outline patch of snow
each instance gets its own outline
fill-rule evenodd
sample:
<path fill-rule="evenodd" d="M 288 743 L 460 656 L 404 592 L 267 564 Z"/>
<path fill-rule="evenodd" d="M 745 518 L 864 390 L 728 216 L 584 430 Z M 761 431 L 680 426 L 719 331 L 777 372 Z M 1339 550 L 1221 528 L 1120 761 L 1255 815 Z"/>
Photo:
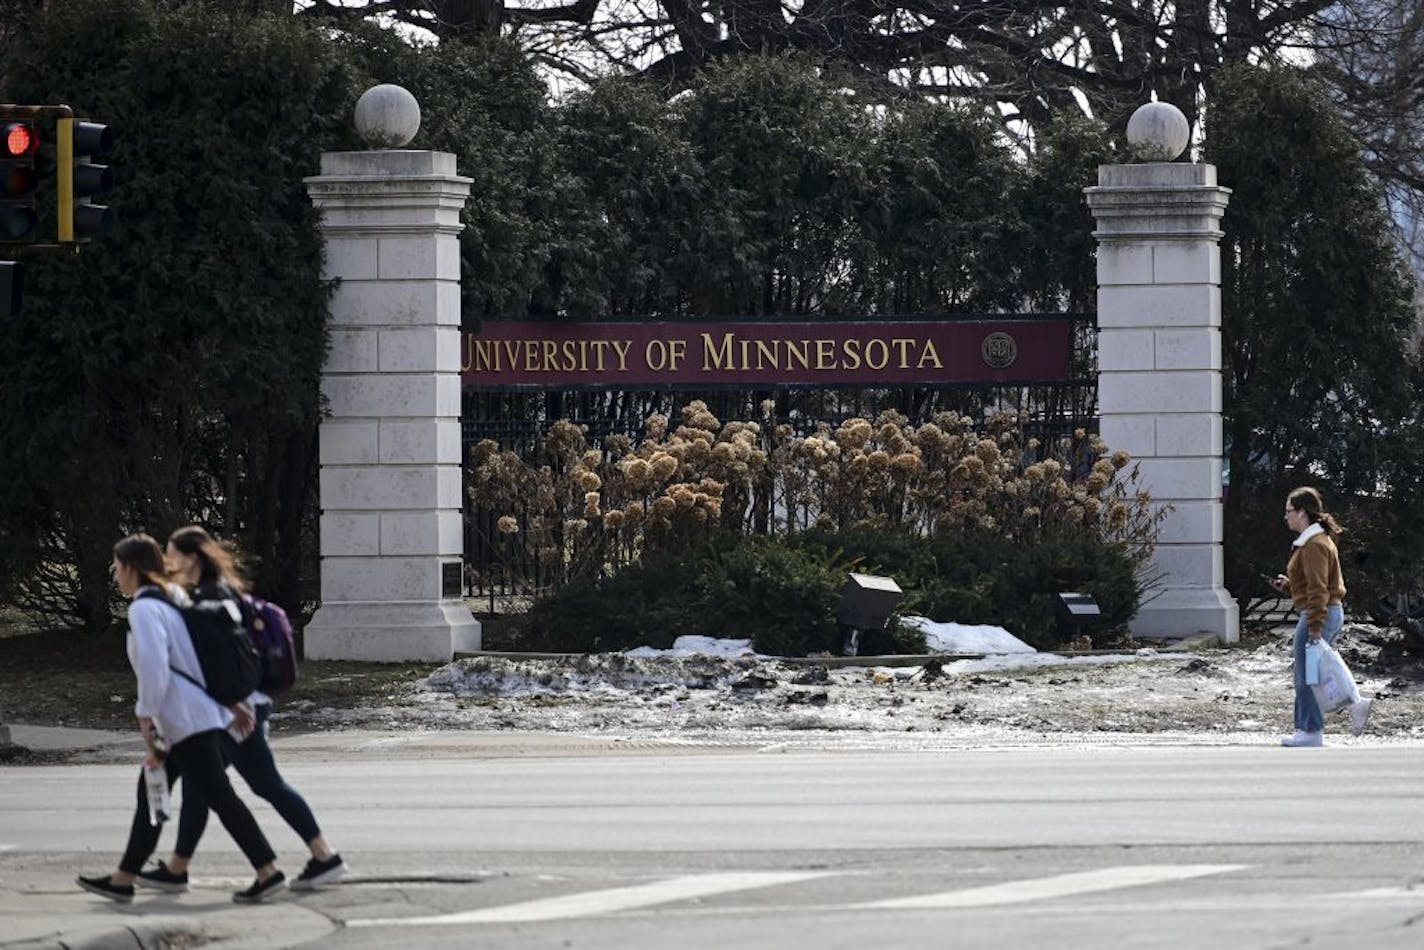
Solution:
<path fill-rule="evenodd" d="M 750 639 L 720 639 L 696 635 L 685 635 L 676 638 L 671 649 L 662 650 L 646 646 L 634 648 L 624 651 L 625 655 L 638 658 L 672 656 L 676 657 L 697 656 L 732 657 L 755 656 Z"/>
<path fill-rule="evenodd" d="M 968 625 L 949 622 L 936 622 L 921 616 L 904 616 L 901 621 L 907 626 L 924 633 L 928 649 L 932 652 L 945 653 L 1017 654 L 1037 652 L 1033 647 L 1008 632 L 1005 628 L 992 625 Z"/>
<path fill-rule="evenodd" d="M 981 659 L 959 660 L 946 665 L 943 669 L 948 673 L 974 673 L 991 671 L 1017 670 L 1064 666 L 1095 666 L 1147 660 L 1158 658 L 1157 654 L 1145 655 L 1139 652 L 1135 654 L 1109 654 L 1067 657 L 1051 654 L 1003 654 L 987 656 Z"/>

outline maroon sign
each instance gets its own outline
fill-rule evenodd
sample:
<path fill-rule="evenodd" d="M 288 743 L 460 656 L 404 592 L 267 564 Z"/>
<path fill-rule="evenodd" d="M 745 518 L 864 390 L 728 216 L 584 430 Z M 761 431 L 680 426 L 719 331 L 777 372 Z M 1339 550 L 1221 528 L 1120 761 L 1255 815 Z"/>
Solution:
<path fill-rule="evenodd" d="M 478 334 L 464 336 L 462 371 L 464 386 L 481 388 L 668 387 L 689 388 L 734 385 L 814 387 L 1048 382 L 1068 380 L 1072 334 L 1068 317 L 1024 319 L 1007 318 L 969 321 L 671 322 L 570 323 L 541 321 L 487 322 Z"/>

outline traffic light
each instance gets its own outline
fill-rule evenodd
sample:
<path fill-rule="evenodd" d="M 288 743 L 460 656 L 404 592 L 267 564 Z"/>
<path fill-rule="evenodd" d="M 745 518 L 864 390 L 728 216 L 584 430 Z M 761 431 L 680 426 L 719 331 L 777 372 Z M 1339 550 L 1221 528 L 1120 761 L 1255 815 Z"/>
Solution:
<path fill-rule="evenodd" d="M 38 180 L 36 161 L 39 139 L 35 124 L 29 121 L 7 120 L 0 122 L 0 228 L 0 242 L 25 243 L 35 240 L 38 223 L 35 203 Z"/>
<path fill-rule="evenodd" d="M 114 136 L 107 125 L 69 118 L 60 118 L 57 123 L 56 183 L 58 216 L 57 237 L 59 242 L 81 242 L 110 234 L 113 227 L 113 213 L 107 206 L 92 204 L 90 199 L 104 195 L 112 188 L 112 170 L 106 165 L 93 163 L 92 159 L 105 157 L 112 149 Z"/>

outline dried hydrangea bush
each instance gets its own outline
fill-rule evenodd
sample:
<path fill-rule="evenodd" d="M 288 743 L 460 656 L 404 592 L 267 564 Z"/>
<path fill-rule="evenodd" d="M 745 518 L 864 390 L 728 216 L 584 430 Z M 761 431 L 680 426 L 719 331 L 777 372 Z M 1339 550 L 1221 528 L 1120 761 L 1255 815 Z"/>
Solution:
<path fill-rule="evenodd" d="M 944 533 L 990 533 L 1024 544 L 1067 532 L 1121 547 L 1139 572 L 1147 566 L 1163 511 L 1143 488 L 1129 456 L 1081 429 L 1046 443 L 1025 433 L 1028 420 L 1008 411 L 980 423 L 955 413 L 942 413 L 916 427 L 898 413 L 887 411 L 874 420 L 855 418 L 799 436 L 787 421 L 775 419 L 773 401 L 763 403 L 760 421 L 720 421 L 701 400 L 682 408 L 677 425 L 663 415 L 649 416 L 640 442 L 618 434 L 591 444 L 582 428 L 564 420 L 550 426 L 540 459 L 530 462 L 486 439 L 470 447 L 468 495 L 472 510 L 497 512 L 493 543 L 509 580 L 542 589 L 609 573 L 661 552 L 683 550 L 720 532 L 780 536 L 806 530 L 884 529 L 931 538 Z"/>

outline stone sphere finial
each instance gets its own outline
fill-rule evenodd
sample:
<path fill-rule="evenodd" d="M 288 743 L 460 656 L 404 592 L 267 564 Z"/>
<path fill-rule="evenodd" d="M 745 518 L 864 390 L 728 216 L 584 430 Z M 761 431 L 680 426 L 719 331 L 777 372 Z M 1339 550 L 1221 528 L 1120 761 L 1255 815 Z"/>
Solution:
<path fill-rule="evenodd" d="M 372 149 L 391 149 L 403 147 L 413 139 L 419 129 L 421 117 L 418 102 L 410 92 L 401 86 L 392 84 L 380 84 L 370 88 L 359 97 L 354 110 L 354 120 L 358 133 Z"/>
<path fill-rule="evenodd" d="M 1158 101 L 1146 103 L 1138 108 L 1129 119 L 1126 132 L 1128 142 L 1133 152 L 1139 160 L 1149 162 L 1172 162 L 1187 148 L 1190 137 L 1189 123 L 1180 109 L 1172 104 Z"/>

